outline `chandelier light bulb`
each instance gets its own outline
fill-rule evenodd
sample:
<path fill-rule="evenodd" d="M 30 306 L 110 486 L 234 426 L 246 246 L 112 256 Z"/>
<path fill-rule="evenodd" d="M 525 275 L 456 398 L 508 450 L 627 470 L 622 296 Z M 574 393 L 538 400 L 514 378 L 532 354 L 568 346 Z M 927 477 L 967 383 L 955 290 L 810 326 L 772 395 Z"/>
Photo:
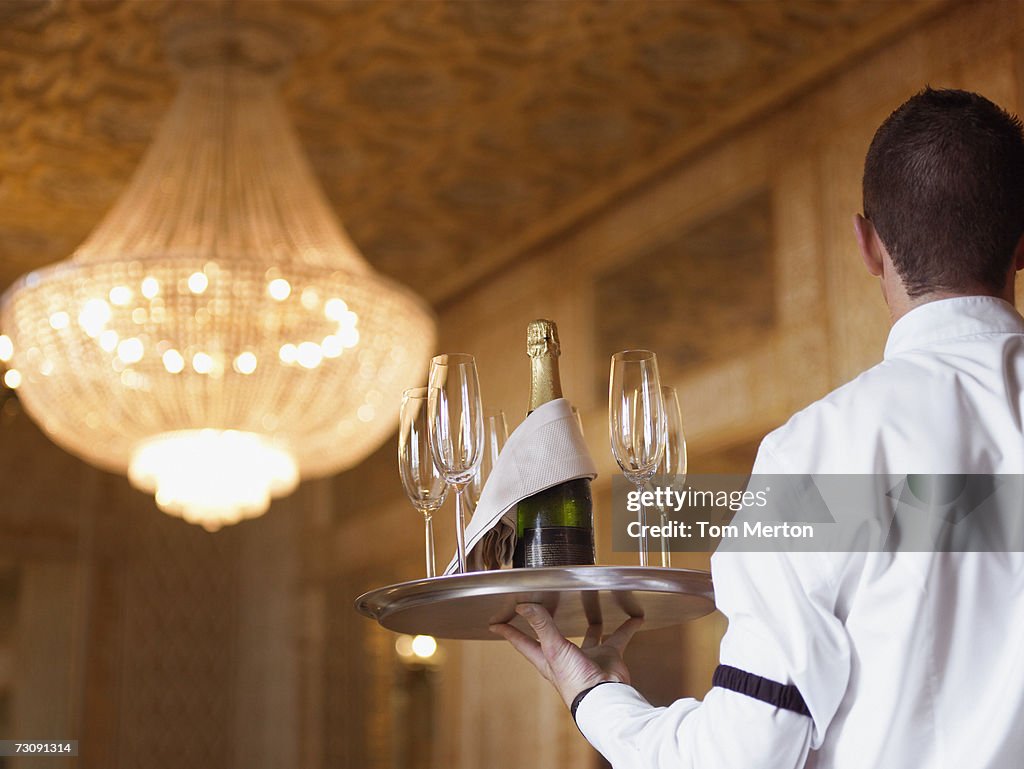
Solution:
<path fill-rule="evenodd" d="M 115 351 L 118 345 L 119 335 L 115 330 L 108 329 L 99 334 L 99 346 L 104 352 L 111 353 Z"/>
<path fill-rule="evenodd" d="M 201 272 L 195 272 L 188 277 L 187 284 L 190 291 L 194 294 L 201 294 L 205 292 L 209 285 L 209 281 L 206 275 Z"/>
<path fill-rule="evenodd" d="M 340 321 L 344 315 L 348 312 L 348 308 L 345 302 L 339 298 L 331 298 L 326 303 L 324 309 L 324 313 L 327 318 L 334 321 Z"/>
<path fill-rule="evenodd" d="M 135 363 L 142 359 L 144 352 L 144 347 L 141 341 L 136 338 L 128 338 L 119 342 L 117 346 L 117 355 L 120 360 L 127 364 Z"/>
<path fill-rule="evenodd" d="M 405 288 L 375 273 L 346 234 L 320 189 L 276 92 L 289 57 L 288 45 L 267 28 L 237 20 L 228 26 L 211 22 L 172 30 L 169 39 L 181 79 L 178 95 L 124 193 L 69 259 L 21 277 L 0 300 L 0 360 L 9 365 L 3 381 L 18 390 L 26 411 L 58 445 L 100 468 L 126 474 L 134 485 L 154 494 L 158 508 L 212 530 L 264 512 L 273 498 L 290 493 L 301 478 L 323 477 L 355 466 L 394 431 L 394 413 L 372 404 L 394 401 L 425 366 L 436 340 L 433 317 L 421 300 Z"/>
<path fill-rule="evenodd" d="M 167 372 L 173 374 L 181 373 L 185 366 L 185 361 L 180 352 L 172 348 L 165 351 L 162 357 L 163 364 Z"/>
<path fill-rule="evenodd" d="M 131 302 L 133 295 L 131 289 L 126 286 L 116 286 L 110 290 L 109 295 L 110 302 L 117 306 L 126 306 Z"/>
<path fill-rule="evenodd" d="M 252 352 L 246 351 L 237 356 L 234 362 L 234 366 L 235 370 L 244 375 L 252 374 L 256 370 L 258 362 L 256 357 Z"/>
<path fill-rule="evenodd" d="M 271 297 L 278 301 L 283 301 L 288 298 L 291 292 L 291 287 L 287 280 L 282 278 L 278 278 L 271 281 L 268 285 L 268 292 Z"/>

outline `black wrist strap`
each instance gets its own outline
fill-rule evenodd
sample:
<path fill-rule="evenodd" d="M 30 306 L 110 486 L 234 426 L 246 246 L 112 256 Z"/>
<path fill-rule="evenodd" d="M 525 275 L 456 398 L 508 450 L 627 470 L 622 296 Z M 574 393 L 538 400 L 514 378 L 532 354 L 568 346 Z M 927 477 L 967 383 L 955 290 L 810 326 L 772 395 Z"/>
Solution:
<path fill-rule="evenodd" d="M 609 681 L 603 681 L 585 689 L 576 695 L 570 707 L 571 714 L 575 722 L 577 710 L 585 697 L 596 688 L 602 685 L 612 683 L 620 683 L 622 682 L 613 681 L 607 680 Z"/>

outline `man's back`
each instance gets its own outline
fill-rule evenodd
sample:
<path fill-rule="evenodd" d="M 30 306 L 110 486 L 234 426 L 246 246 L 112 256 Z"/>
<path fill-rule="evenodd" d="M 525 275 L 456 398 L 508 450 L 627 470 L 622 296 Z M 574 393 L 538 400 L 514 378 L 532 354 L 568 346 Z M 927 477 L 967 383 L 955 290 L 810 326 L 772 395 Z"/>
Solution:
<path fill-rule="evenodd" d="M 1024 556 L 1018 552 L 931 552 L 828 553 L 828 574 L 805 577 L 830 595 L 849 644 L 849 664 L 837 664 L 829 689 L 846 676 L 845 693 L 829 723 L 814 719 L 820 749 L 812 754 L 808 766 L 865 767 L 913 766 L 1018 767 L 1024 752 L 1024 656 Z M 964 297 L 923 304 L 895 323 L 883 362 L 799 414 L 766 439 L 755 471 L 898 476 L 909 474 L 1024 474 L 1024 320 L 1004 301 L 987 297 Z M 794 556 L 799 569 L 818 569 L 821 563 Z M 804 692 L 811 705 L 816 692 Z"/>

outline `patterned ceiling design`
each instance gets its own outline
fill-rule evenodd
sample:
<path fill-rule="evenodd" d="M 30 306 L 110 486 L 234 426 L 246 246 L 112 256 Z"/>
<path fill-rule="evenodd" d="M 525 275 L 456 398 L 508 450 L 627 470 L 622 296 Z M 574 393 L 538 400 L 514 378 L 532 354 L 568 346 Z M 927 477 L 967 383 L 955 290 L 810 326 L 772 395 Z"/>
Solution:
<path fill-rule="evenodd" d="M 517 253 L 514 247 L 596 191 L 647 168 L 669 150 L 798 72 L 805 78 L 816 62 L 855 39 L 862 47 L 938 4 L 935 0 L 624 1 L 573 0 L 514 2 L 503 0 L 237 0 L 233 5 L 203 0 L 0 0 L 0 290 L 23 272 L 67 257 L 103 215 L 126 183 L 175 92 L 174 75 L 165 60 L 162 31 L 181 16 L 224 15 L 265 21 L 301 40 L 301 50 L 283 94 L 302 141 L 333 206 L 370 262 L 438 304 Z"/>

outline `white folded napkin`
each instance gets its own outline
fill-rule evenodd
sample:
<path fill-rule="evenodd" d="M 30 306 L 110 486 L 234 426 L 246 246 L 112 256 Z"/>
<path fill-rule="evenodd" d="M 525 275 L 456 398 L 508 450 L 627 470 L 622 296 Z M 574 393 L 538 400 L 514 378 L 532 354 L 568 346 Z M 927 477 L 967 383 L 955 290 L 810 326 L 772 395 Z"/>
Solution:
<path fill-rule="evenodd" d="M 467 568 L 471 570 L 494 569 L 511 561 L 516 539 L 516 505 L 519 501 L 560 483 L 580 478 L 596 478 L 596 466 L 588 451 L 581 429 L 568 401 L 560 398 L 541 405 L 512 433 L 502 449 L 481 493 L 476 509 L 466 530 Z M 445 570 L 444 574 L 453 574 L 457 569 L 457 553 Z"/>

